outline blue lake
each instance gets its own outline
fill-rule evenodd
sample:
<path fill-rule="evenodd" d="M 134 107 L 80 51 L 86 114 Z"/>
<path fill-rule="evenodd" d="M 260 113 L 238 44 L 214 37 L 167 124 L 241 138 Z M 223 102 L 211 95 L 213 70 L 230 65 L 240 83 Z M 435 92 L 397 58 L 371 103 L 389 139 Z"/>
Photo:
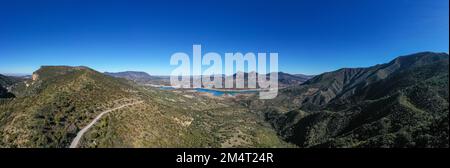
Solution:
<path fill-rule="evenodd" d="M 194 89 L 198 92 L 203 92 L 210 93 L 215 96 L 221 96 L 225 94 L 234 96 L 235 95 L 241 93 L 256 93 L 257 91 L 248 90 L 238 91 L 222 91 L 214 90 L 203 88 L 196 88 Z M 163 87 L 159 87 L 159 89 L 164 90 L 172 90 L 176 89 L 170 86 L 161 86 Z"/>
<path fill-rule="evenodd" d="M 242 93 L 255 93 L 258 91 L 221 91 L 208 89 L 202 88 L 196 88 L 195 90 L 198 92 L 204 92 L 213 94 L 215 96 L 221 96 L 225 94 L 234 96 L 234 95 Z"/>
<path fill-rule="evenodd" d="M 160 87 L 159 88 L 159 89 L 164 90 L 172 90 L 176 89 L 170 86 L 162 86 Z"/>

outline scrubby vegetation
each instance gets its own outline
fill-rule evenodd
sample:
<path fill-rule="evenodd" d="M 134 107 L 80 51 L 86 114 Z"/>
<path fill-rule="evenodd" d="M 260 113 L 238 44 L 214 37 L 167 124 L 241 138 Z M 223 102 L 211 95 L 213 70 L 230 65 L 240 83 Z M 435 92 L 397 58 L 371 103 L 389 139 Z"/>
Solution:
<path fill-rule="evenodd" d="M 0 147 L 68 147 L 78 132 L 102 112 L 128 103 L 141 102 L 105 114 L 98 122 L 85 133 L 81 140 L 80 147 L 449 147 L 448 125 L 449 105 L 448 79 L 449 58 L 447 53 L 431 53 L 427 52 L 398 58 L 388 63 L 366 68 L 346 68 L 316 76 L 305 83 L 281 89 L 276 99 L 260 101 L 257 97 L 247 96 L 239 96 L 232 98 L 216 98 L 183 91 L 169 91 L 140 85 L 128 80 L 108 76 L 86 67 L 46 66 L 36 71 L 30 80 L 15 80 L 0 75 L 0 93 L 4 96 L 0 98 Z M 5 88 L 8 87 L 7 93 L 15 96 L 5 97 Z"/>
<path fill-rule="evenodd" d="M 449 63 L 448 53 L 430 53 L 426 52 L 397 58 L 389 63 L 367 68 L 349 69 L 343 69 L 318 76 L 302 85 L 285 89 L 276 100 L 269 102 L 254 101 L 253 106 L 259 105 L 266 108 L 266 119 L 271 122 L 281 136 L 286 140 L 302 147 L 449 147 L 448 134 L 449 130 L 448 123 L 449 106 L 448 83 L 449 78 L 448 73 Z"/>
<path fill-rule="evenodd" d="M 0 106 L 0 146 L 5 147 L 68 147 L 78 131 L 87 124 L 102 111 L 135 101 L 145 101 L 138 104 L 109 113 L 91 128 L 82 138 L 81 147 L 223 147 L 280 147 L 288 145 L 278 138 L 275 132 L 271 129 L 270 125 L 264 124 L 264 120 L 256 114 L 249 113 L 247 109 L 237 105 L 232 101 L 224 101 L 203 97 L 194 98 L 180 94 L 148 87 L 138 86 L 129 81 L 104 75 L 86 67 L 46 66 L 33 73 L 33 80 L 27 80 L 14 87 L 18 97 L 12 100 L 3 102 Z"/>
<path fill-rule="evenodd" d="M 271 128 L 270 125 L 264 124 L 264 120 L 256 114 L 249 113 L 247 109 L 236 105 L 232 102 L 220 101 L 206 97 L 201 97 L 194 99 L 179 95 L 179 94 L 147 87 L 142 93 L 142 98 L 145 102 L 130 108 L 120 110 L 110 114 L 106 117 L 90 131 L 86 135 L 82 142 L 82 147 L 285 147 L 289 145 L 282 141 Z"/>

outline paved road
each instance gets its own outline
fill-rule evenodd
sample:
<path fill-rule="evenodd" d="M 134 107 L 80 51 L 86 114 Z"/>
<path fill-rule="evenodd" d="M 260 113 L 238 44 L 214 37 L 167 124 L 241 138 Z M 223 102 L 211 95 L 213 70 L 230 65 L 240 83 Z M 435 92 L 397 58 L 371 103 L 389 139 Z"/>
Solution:
<path fill-rule="evenodd" d="M 86 126 L 78 132 L 76 137 L 75 137 L 71 143 L 69 148 L 77 148 L 80 140 L 81 140 L 81 138 L 87 130 L 95 124 L 101 117 L 107 113 L 111 112 L 112 111 L 116 110 L 129 106 L 142 103 L 144 101 L 140 101 L 132 103 L 122 105 L 118 107 L 101 112 L 97 117 Z"/>

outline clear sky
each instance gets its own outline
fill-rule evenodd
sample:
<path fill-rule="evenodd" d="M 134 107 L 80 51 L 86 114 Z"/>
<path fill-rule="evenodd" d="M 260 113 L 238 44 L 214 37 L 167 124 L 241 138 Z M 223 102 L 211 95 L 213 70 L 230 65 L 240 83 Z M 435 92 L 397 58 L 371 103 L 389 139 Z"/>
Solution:
<path fill-rule="evenodd" d="M 142 70 L 154 75 L 168 74 L 176 67 L 169 64 L 170 56 L 176 52 L 192 52 L 192 44 L 201 44 L 204 52 L 212 51 L 220 53 L 231 52 L 279 52 L 279 70 L 292 73 L 316 74 L 345 67 L 362 67 L 386 62 L 398 56 L 423 51 L 449 52 L 449 0 L 338 0 L 246 1 L 242 0 L 212 1 L 165 1 L 69 0 L 29 0 L 1 0 L 0 5 L 0 73 L 31 73 L 42 65 L 84 65 L 102 71 Z"/>

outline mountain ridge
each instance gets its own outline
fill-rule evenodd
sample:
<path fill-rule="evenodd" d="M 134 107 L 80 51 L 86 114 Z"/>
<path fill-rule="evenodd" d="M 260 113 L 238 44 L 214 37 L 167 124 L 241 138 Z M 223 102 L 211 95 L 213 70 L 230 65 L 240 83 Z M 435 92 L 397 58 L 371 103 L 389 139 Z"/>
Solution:
<path fill-rule="evenodd" d="M 43 66 L 34 72 L 31 79 L 25 79 L 16 81 L 0 76 L 1 82 L 6 83 L 14 98 L 0 101 L 0 147 L 68 147 L 75 134 L 100 113 L 121 105 L 138 101 L 143 101 L 139 105 L 115 111 L 100 119 L 80 140 L 80 147 L 294 147 L 293 143 L 299 147 L 448 147 L 448 116 L 449 96 L 448 92 L 449 64 L 448 54 L 442 53 L 424 52 L 398 57 L 387 63 L 364 68 L 344 68 L 318 75 L 300 84 L 295 83 L 280 89 L 277 98 L 269 100 L 260 100 L 251 96 L 224 98 L 197 96 L 191 92 L 167 91 L 143 85 L 121 78 L 113 77 L 85 66 Z M 287 79 L 295 75 L 278 72 Z"/>
<path fill-rule="evenodd" d="M 255 101 L 253 107 L 258 106 L 268 109 L 264 112 L 267 119 L 285 140 L 296 144 L 302 147 L 425 147 L 448 147 L 448 127 L 435 127 L 435 123 L 448 124 L 448 98 L 448 53 L 437 53 L 423 52 L 396 58 L 387 63 L 365 68 L 345 68 L 319 75 L 301 85 L 289 87 L 281 90 L 278 97 L 273 100 L 265 102 Z M 442 131 L 442 136 L 437 136 L 436 130 Z"/>

